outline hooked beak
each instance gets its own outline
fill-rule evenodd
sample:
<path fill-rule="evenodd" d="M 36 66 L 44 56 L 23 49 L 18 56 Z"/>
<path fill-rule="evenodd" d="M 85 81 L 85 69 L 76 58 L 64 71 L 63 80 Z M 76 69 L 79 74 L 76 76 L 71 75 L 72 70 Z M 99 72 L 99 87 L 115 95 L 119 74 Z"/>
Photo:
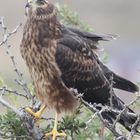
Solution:
<path fill-rule="evenodd" d="M 25 8 L 29 8 L 31 3 L 34 1 L 32 0 L 27 0 L 27 5 L 26 3 Z"/>
<path fill-rule="evenodd" d="M 27 16 L 30 6 L 30 3 L 27 3 L 25 6 L 25 16 Z"/>
<path fill-rule="evenodd" d="M 30 4 L 28 2 L 25 6 L 25 8 L 29 8 L 30 6 Z"/>

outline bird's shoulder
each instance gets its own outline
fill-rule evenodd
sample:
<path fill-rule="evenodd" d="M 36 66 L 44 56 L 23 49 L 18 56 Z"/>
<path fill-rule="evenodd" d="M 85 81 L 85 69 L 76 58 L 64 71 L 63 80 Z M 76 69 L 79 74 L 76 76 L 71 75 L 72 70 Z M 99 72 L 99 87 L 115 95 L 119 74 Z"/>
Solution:
<path fill-rule="evenodd" d="M 63 49 L 67 49 L 69 51 L 75 52 L 82 55 L 87 58 L 91 59 L 94 55 L 94 53 L 92 49 L 92 46 L 94 46 L 96 50 L 96 42 L 92 41 L 92 42 L 85 37 L 80 34 L 79 34 L 76 32 L 72 31 L 74 30 L 70 30 L 74 28 L 69 28 L 63 27 L 61 31 L 62 32 L 62 36 L 57 40 L 58 49 L 63 48 Z"/>

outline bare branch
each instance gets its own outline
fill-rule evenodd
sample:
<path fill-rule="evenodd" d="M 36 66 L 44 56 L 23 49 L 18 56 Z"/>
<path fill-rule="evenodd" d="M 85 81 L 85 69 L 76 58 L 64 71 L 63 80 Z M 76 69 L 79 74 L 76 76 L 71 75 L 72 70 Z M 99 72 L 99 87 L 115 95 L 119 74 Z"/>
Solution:
<path fill-rule="evenodd" d="M 16 60 L 15 62 L 15 57 L 11 54 L 9 50 L 11 47 L 12 46 L 8 44 L 8 41 L 9 37 L 17 33 L 17 32 L 19 28 L 19 26 L 20 28 L 22 24 L 19 24 L 13 31 L 9 32 L 6 30 L 9 29 L 5 26 L 4 22 L 4 18 L 2 17 L 1 16 L 0 23 L 1 24 L 3 31 L 3 40 L 0 44 L 0 46 L 3 45 L 7 46 L 6 47 L 6 52 L 10 59 L 12 63 L 14 69 L 14 73 L 15 71 L 18 77 L 18 79 L 15 79 L 16 83 L 21 86 L 27 95 L 26 96 L 31 99 L 31 105 L 33 106 L 34 103 L 35 105 L 35 101 L 33 96 L 30 92 L 27 85 L 24 81 L 23 77 L 23 73 L 21 72 L 20 71 L 17 67 Z M 10 93 L 14 93 L 16 92 L 12 92 Z"/>
<path fill-rule="evenodd" d="M 12 93 L 15 95 L 23 97 L 27 99 L 28 99 L 28 96 L 26 95 L 21 94 L 16 91 L 11 90 L 6 88 L 7 87 L 4 87 L 0 88 L 0 93 L 2 91 L 4 95 L 5 92 Z"/>
<path fill-rule="evenodd" d="M 13 35 L 17 32 L 19 28 L 22 24 L 19 24 L 13 31 L 6 34 L 7 28 L 4 23 L 4 18 L 2 16 L 0 19 L 0 23 L 4 31 L 4 37 L 2 41 L 1 43 L 0 41 L 0 46 L 1 46 L 6 43 L 9 37 Z"/>
<path fill-rule="evenodd" d="M 12 106 L 1 97 L 0 98 L 0 103 L 4 106 L 8 108 L 18 115 L 20 115 L 20 113 L 16 108 Z"/>

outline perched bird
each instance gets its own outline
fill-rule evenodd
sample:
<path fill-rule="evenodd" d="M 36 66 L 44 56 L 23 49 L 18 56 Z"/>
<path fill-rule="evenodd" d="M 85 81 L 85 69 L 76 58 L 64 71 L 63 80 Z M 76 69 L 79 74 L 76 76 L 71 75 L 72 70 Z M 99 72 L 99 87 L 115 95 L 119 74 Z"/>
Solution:
<path fill-rule="evenodd" d="M 123 110 L 124 104 L 115 94 L 112 88 L 111 92 L 111 86 L 112 82 L 111 77 L 113 77 L 113 87 L 132 92 L 136 92 L 139 90 L 137 86 L 131 82 L 119 76 L 114 73 L 103 64 L 99 59 L 95 52 L 98 48 L 97 45 L 99 41 L 104 41 L 108 40 L 113 39 L 114 36 L 110 35 L 103 35 L 84 32 L 78 29 L 70 28 L 63 25 L 59 20 L 57 16 L 57 10 L 54 5 L 50 3 L 45 0 L 29 0 L 26 6 L 27 12 L 26 10 L 27 20 L 24 29 L 23 36 L 20 48 L 21 50 L 21 54 L 27 65 L 30 73 L 36 96 L 40 99 L 43 105 L 41 109 L 35 113 L 30 109 L 26 107 L 26 111 L 28 112 L 37 118 L 39 118 L 43 111 L 47 107 L 53 109 L 56 111 L 55 123 L 54 128 L 50 133 L 45 134 L 45 137 L 52 135 L 54 140 L 58 136 L 66 136 L 66 133 L 57 133 L 57 120 L 58 114 L 63 112 L 70 113 L 74 112 L 77 105 L 77 101 L 72 93 L 69 88 L 73 88 L 78 90 L 78 93 L 83 93 L 83 100 L 89 103 L 100 103 L 104 105 L 110 106 L 110 100 L 111 96 L 112 98 L 113 109 Z M 131 130 L 131 126 L 128 124 L 135 124 L 136 117 L 129 115 L 128 116 L 126 112 L 120 116 L 119 122 L 125 127 L 129 130 Z M 110 112 L 102 115 L 103 117 L 111 122 L 116 118 L 116 114 Z M 130 112 L 134 112 L 128 108 L 127 111 Z"/>

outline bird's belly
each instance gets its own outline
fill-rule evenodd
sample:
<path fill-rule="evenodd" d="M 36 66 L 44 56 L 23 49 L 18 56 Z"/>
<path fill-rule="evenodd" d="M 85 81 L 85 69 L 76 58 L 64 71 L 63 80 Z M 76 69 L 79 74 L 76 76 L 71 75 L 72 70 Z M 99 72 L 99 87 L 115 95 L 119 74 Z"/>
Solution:
<path fill-rule="evenodd" d="M 56 95 L 57 93 L 56 86 L 54 82 L 53 83 L 55 76 L 54 78 L 54 74 L 52 70 L 48 67 L 47 67 L 44 69 L 39 69 L 39 67 L 37 66 L 35 67 L 34 65 L 31 69 L 30 67 L 30 71 L 32 82 L 34 87 L 34 91 L 36 95 L 42 102 L 48 106 L 51 106 L 48 104 L 51 104 L 47 101 L 50 101 L 50 96 L 51 98 L 53 94 Z"/>
<path fill-rule="evenodd" d="M 55 62 L 55 53 L 56 45 L 55 41 L 49 41 L 51 42 L 47 43 L 51 45 L 47 47 L 40 47 L 42 48 L 37 47 L 34 43 L 25 47 L 22 47 L 21 49 L 21 53 L 26 62 L 27 66 L 28 66 L 31 77 L 32 82 L 34 87 L 35 94 L 38 96 L 40 100 L 44 102 L 45 99 L 45 103 L 48 96 L 48 95 L 52 94 L 52 87 L 56 87 L 55 86 L 53 82 L 56 75 L 59 76 L 60 74 L 60 72 Z"/>

